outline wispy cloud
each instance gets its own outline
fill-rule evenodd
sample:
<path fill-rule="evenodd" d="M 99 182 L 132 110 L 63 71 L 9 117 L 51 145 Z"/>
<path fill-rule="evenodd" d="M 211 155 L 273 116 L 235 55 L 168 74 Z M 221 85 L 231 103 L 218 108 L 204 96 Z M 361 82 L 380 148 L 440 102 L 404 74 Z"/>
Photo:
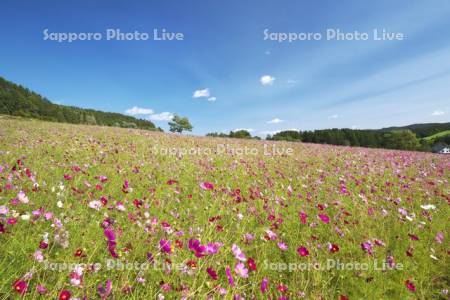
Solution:
<path fill-rule="evenodd" d="M 335 119 L 339 118 L 339 115 L 338 114 L 334 114 L 329 116 L 328 115 L 328 119 Z"/>
<path fill-rule="evenodd" d="M 148 115 L 153 114 L 153 110 L 148 108 L 142 108 L 135 106 L 131 108 L 126 110 L 126 114 L 133 115 Z"/>
<path fill-rule="evenodd" d="M 206 98 L 210 97 L 210 92 L 208 88 L 204 89 L 198 90 L 195 90 L 193 94 L 193 98 L 200 98 L 204 97 Z"/>
<path fill-rule="evenodd" d="M 269 75 L 265 75 L 260 78 L 260 83 L 264 86 L 273 85 L 274 82 L 276 78 Z"/>
<path fill-rule="evenodd" d="M 441 116 L 446 114 L 446 112 L 441 110 L 436 110 L 432 112 L 431 115 L 434 116 Z"/>
<path fill-rule="evenodd" d="M 217 98 L 213 96 L 214 97 L 209 97 L 207 100 L 211 102 L 215 102 L 217 99 Z"/>
<path fill-rule="evenodd" d="M 153 121 L 169 121 L 173 119 L 174 115 L 172 113 L 168 112 L 164 112 L 157 114 L 153 114 L 149 116 L 149 119 Z"/>
<path fill-rule="evenodd" d="M 275 118 L 267 122 L 269 124 L 277 124 L 285 121 L 278 118 Z"/>

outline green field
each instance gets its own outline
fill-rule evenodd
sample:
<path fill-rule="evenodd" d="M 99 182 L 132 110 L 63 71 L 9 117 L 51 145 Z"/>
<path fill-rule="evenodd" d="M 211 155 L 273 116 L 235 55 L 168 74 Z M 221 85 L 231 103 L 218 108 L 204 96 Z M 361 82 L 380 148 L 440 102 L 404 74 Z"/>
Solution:
<path fill-rule="evenodd" d="M 394 151 L 297 143 L 194 137 L 131 129 L 41 122 L 0 118 L 0 299 L 18 299 L 21 295 L 31 299 L 227 299 L 448 299 L 449 275 L 450 157 L 418 152 Z"/>
<path fill-rule="evenodd" d="M 445 130 L 447 131 L 443 131 L 430 136 L 425 137 L 424 140 L 431 141 L 435 140 L 435 139 L 449 135 L 450 135 L 450 130 Z"/>

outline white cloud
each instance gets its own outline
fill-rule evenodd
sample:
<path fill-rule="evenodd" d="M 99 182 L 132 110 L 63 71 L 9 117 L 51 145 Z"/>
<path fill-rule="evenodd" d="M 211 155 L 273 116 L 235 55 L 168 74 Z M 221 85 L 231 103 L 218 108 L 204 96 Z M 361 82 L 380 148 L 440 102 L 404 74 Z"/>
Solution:
<path fill-rule="evenodd" d="M 328 119 L 336 119 L 340 116 L 338 114 L 334 114 L 330 116 L 329 115 Z"/>
<path fill-rule="evenodd" d="M 168 112 L 164 112 L 157 114 L 153 114 L 149 116 L 149 119 L 153 121 L 170 121 L 175 116 L 172 113 Z"/>
<path fill-rule="evenodd" d="M 153 110 L 151 109 L 146 108 L 142 108 L 135 106 L 131 108 L 126 110 L 125 112 L 130 115 L 148 115 L 153 114 Z"/>
<path fill-rule="evenodd" d="M 255 130 L 251 128 L 238 128 L 233 130 L 234 132 L 244 130 L 248 132 L 252 132 Z"/>
<path fill-rule="evenodd" d="M 446 114 L 446 112 L 441 110 L 436 110 L 430 115 L 435 116 L 441 116 Z"/>
<path fill-rule="evenodd" d="M 275 118 L 267 122 L 269 124 L 277 124 L 285 121 L 278 118 Z"/>
<path fill-rule="evenodd" d="M 193 96 L 193 98 L 197 98 L 206 97 L 206 98 L 210 97 L 210 92 L 208 88 L 200 90 L 198 90 L 194 91 Z"/>
<path fill-rule="evenodd" d="M 275 81 L 275 77 L 273 77 L 269 75 L 265 75 L 260 78 L 260 83 L 265 86 L 269 85 L 273 85 L 274 81 Z"/>
<path fill-rule="evenodd" d="M 217 99 L 217 98 L 213 96 L 214 97 L 209 97 L 207 100 L 211 102 L 215 102 Z"/>
<path fill-rule="evenodd" d="M 288 87 L 292 87 L 296 85 L 298 81 L 296 80 L 291 79 L 287 80 L 287 83 Z"/>

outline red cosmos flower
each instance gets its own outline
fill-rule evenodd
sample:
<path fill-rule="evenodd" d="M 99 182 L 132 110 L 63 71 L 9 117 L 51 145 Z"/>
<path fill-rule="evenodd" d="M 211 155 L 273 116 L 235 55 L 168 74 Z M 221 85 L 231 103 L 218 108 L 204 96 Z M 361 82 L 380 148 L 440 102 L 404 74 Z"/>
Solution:
<path fill-rule="evenodd" d="M 211 278 L 211 279 L 216 280 L 218 279 L 218 275 L 216 271 L 213 268 L 209 267 L 207 268 L 207 272 Z"/>
<path fill-rule="evenodd" d="M 335 244 L 330 244 L 329 246 L 329 250 L 331 253 L 335 253 L 339 251 L 339 246 Z"/>
<path fill-rule="evenodd" d="M 39 245 L 40 250 L 41 249 L 45 249 L 48 248 L 48 243 L 44 242 L 46 241 L 41 241 Z"/>
<path fill-rule="evenodd" d="M 197 262 L 194 260 L 188 260 L 186 263 L 186 265 L 190 267 L 191 268 L 196 268 L 197 266 Z"/>
<path fill-rule="evenodd" d="M 256 271 L 257 267 L 255 262 L 253 258 L 248 258 L 247 264 L 249 269 L 252 271 Z"/>
<path fill-rule="evenodd" d="M 165 183 L 168 185 L 172 185 L 179 182 L 175 181 L 177 180 L 170 179 Z"/>
<path fill-rule="evenodd" d="M 27 292 L 28 286 L 26 282 L 22 280 L 18 279 L 13 284 L 13 289 L 18 293 L 22 295 L 23 295 Z"/>
<path fill-rule="evenodd" d="M 348 297 L 344 295 L 340 295 L 340 298 L 338 299 L 343 300 L 349 300 L 349 298 Z"/>
<path fill-rule="evenodd" d="M 105 205 L 109 202 L 108 201 L 107 198 L 104 196 L 103 195 L 100 199 L 100 200 L 104 206 Z"/>
<path fill-rule="evenodd" d="M 72 175 L 68 174 L 64 174 L 64 179 L 66 180 L 70 180 L 74 177 Z"/>
<path fill-rule="evenodd" d="M 176 247 L 181 248 L 179 249 L 183 248 L 183 242 L 182 241 L 177 239 L 176 241 L 175 239 L 175 243 Z"/>
<path fill-rule="evenodd" d="M 76 250 L 74 254 L 75 257 L 81 257 L 83 254 L 83 250 L 79 248 L 79 249 Z"/>
<path fill-rule="evenodd" d="M 304 247 L 302 246 L 298 248 L 297 251 L 300 256 L 304 257 L 309 255 L 309 251 Z"/>
<path fill-rule="evenodd" d="M 416 292 L 416 288 L 412 281 L 410 281 L 409 279 L 405 281 L 405 286 L 412 292 Z"/>
<path fill-rule="evenodd" d="M 281 291 L 279 292 L 284 293 L 288 291 L 288 287 L 285 285 L 281 283 L 277 286 L 278 291 Z"/>
<path fill-rule="evenodd" d="M 67 290 L 63 290 L 63 292 L 62 290 L 59 296 L 59 300 L 69 300 L 71 296 L 71 292 Z"/>

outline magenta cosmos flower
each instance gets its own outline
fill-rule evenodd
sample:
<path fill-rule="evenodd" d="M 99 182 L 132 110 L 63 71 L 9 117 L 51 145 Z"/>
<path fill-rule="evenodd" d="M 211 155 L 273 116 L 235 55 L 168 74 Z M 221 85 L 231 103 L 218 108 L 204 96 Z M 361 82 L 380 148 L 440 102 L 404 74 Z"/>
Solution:
<path fill-rule="evenodd" d="M 300 246 L 297 250 L 298 254 L 303 257 L 304 257 L 309 255 L 309 252 L 307 248 L 303 246 Z"/>
<path fill-rule="evenodd" d="M 159 243 L 160 247 L 161 250 L 166 253 L 169 254 L 172 252 L 172 248 L 170 242 L 167 240 L 161 239 Z"/>
<path fill-rule="evenodd" d="M 200 182 L 200 187 L 204 190 L 210 190 L 214 189 L 214 185 L 210 182 L 202 182 L 201 184 Z"/>

